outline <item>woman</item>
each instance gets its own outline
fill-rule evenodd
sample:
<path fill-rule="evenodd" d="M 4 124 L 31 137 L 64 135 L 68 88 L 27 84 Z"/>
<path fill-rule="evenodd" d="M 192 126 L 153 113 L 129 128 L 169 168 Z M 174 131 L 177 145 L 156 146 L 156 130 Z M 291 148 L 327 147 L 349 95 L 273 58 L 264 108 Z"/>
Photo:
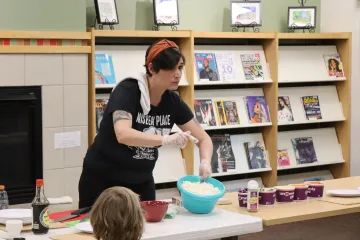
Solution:
<path fill-rule="evenodd" d="M 288 103 L 285 98 L 286 97 L 278 97 L 278 121 L 281 122 L 285 122 L 292 121 L 294 120 L 292 112 L 290 108 L 290 102 L 288 105 Z"/>
<path fill-rule="evenodd" d="M 210 138 L 197 121 L 190 109 L 173 90 L 177 88 L 182 75 L 182 71 L 185 64 L 185 59 L 175 42 L 164 39 L 155 43 L 146 50 L 145 63 L 146 73 L 136 79 L 132 78 L 127 78 L 123 80 L 116 86 L 111 94 L 97 135 L 93 143 L 89 148 L 85 157 L 82 172 L 79 183 L 79 208 L 91 206 L 102 192 L 109 187 L 118 186 L 126 187 L 139 194 L 142 201 L 155 199 L 155 186 L 152 173 L 158 156 L 158 146 L 175 146 L 181 148 L 185 147 L 189 138 L 190 134 L 199 140 L 197 144 L 200 150 L 200 175 L 205 178 L 211 175 L 211 161 L 213 146 Z M 169 135 L 174 123 L 183 131 L 175 134 Z M 170 165 L 172 160 L 168 159 Z"/>

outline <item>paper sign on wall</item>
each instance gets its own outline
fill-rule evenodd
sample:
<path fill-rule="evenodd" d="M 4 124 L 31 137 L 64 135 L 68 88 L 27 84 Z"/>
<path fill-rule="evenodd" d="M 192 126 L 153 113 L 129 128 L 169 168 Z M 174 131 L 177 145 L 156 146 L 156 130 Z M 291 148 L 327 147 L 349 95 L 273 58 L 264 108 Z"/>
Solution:
<path fill-rule="evenodd" d="M 69 148 L 74 147 L 79 147 L 80 145 L 81 139 L 81 135 L 80 131 L 75 131 L 77 132 L 69 132 L 59 133 L 55 133 L 54 141 L 55 149 Z"/>

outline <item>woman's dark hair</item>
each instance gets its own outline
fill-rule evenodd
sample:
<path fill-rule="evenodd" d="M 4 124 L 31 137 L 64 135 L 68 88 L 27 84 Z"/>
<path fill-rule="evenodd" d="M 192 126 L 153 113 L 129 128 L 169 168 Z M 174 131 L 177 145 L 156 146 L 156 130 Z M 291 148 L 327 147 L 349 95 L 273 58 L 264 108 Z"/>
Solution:
<path fill-rule="evenodd" d="M 330 58 L 328 61 L 328 69 L 331 70 L 331 62 L 334 61 L 336 65 L 336 71 L 339 72 L 341 71 L 339 67 L 340 64 L 338 60 L 333 58 Z"/>
<path fill-rule="evenodd" d="M 162 51 L 156 56 L 152 62 L 152 65 L 153 69 L 156 73 L 160 71 L 161 70 L 174 70 L 181 59 L 183 60 L 184 66 L 185 64 L 185 58 L 184 56 L 179 49 L 172 47 L 173 48 L 168 48 Z M 145 59 L 145 63 L 148 56 L 150 49 L 158 42 L 163 39 L 161 39 L 151 44 L 153 45 L 149 46 L 146 52 Z M 143 66 L 146 68 L 146 74 L 151 77 L 152 75 L 146 65 Z"/>
<path fill-rule="evenodd" d="M 281 100 L 285 103 L 283 104 L 288 107 L 289 109 L 289 107 L 284 97 L 278 97 L 278 110 L 282 110 L 284 107 L 280 104 L 279 100 Z"/>

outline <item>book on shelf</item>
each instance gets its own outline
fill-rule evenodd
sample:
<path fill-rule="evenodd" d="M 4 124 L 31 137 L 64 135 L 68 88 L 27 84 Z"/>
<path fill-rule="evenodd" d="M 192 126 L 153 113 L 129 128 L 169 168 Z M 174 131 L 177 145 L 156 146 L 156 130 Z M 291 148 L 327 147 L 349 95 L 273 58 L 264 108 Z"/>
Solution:
<path fill-rule="evenodd" d="M 263 141 L 255 141 L 251 142 L 244 142 L 245 153 L 246 153 L 249 169 L 254 169 L 269 168 L 269 161 L 267 152 Z"/>
<path fill-rule="evenodd" d="M 95 54 L 95 84 L 103 85 L 108 84 L 116 84 L 116 80 L 113 63 L 112 56 L 109 54 Z"/>
<path fill-rule="evenodd" d="M 203 126 L 216 126 L 215 112 L 214 111 L 213 107 L 213 103 L 211 99 L 195 99 L 194 101 L 194 105 L 195 115 L 198 122 Z"/>
<path fill-rule="evenodd" d="M 335 53 L 337 54 L 325 54 L 323 55 L 327 72 L 330 77 L 345 77 L 343 68 L 341 60 L 339 54 Z"/>
<path fill-rule="evenodd" d="M 228 100 L 215 100 L 216 111 L 218 117 L 218 121 L 221 126 L 226 125 L 235 125 L 240 124 L 240 119 L 238 111 L 238 106 L 236 101 Z"/>
<path fill-rule="evenodd" d="M 294 119 L 290 102 L 290 100 L 289 96 L 279 96 L 278 99 L 278 122 L 290 122 L 294 121 Z"/>
<path fill-rule="evenodd" d="M 259 53 L 255 53 L 253 54 L 241 54 L 240 56 L 245 77 L 246 80 L 264 80 L 264 73 L 263 68 L 260 61 L 260 55 Z"/>
<path fill-rule="evenodd" d="M 316 95 L 312 95 L 314 96 L 305 96 L 301 97 L 301 99 L 303 107 L 305 114 L 306 119 L 309 120 L 317 120 L 322 119 L 319 97 Z"/>
<path fill-rule="evenodd" d="M 279 167 L 283 167 L 290 166 L 290 160 L 289 156 L 288 151 L 287 149 L 278 149 L 277 158 L 278 161 L 277 162 Z"/>
<path fill-rule="evenodd" d="M 200 81 L 219 81 L 219 76 L 216 61 L 215 54 L 213 53 L 195 53 L 195 58 L 196 66 L 198 74 Z"/>
<path fill-rule="evenodd" d="M 107 104 L 109 99 L 96 99 L 96 131 L 97 133 L 100 127 L 100 124 L 102 120 Z"/>
<path fill-rule="evenodd" d="M 292 145 L 295 153 L 296 161 L 298 165 L 305 164 L 314 163 L 318 161 L 317 158 L 313 141 L 313 137 L 297 137 L 299 138 L 295 138 L 291 139 Z"/>
<path fill-rule="evenodd" d="M 215 134 L 210 136 L 212 140 L 213 144 L 213 153 L 211 161 L 212 171 L 214 173 L 221 173 L 235 171 L 236 169 L 236 163 L 234 154 L 232 148 L 230 136 L 229 134 Z"/>
<path fill-rule="evenodd" d="M 218 70 L 219 74 L 219 80 L 222 81 L 227 82 L 225 81 L 234 82 L 236 81 L 236 74 L 235 57 L 233 53 L 229 52 L 217 52 L 219 53 L 215 53 L 215 56 Z"/>
<path fill-rule="evenodd" d="M 268 107 L 264 96 L 246 96 L 245 98 L 244 96 L 245 107 L 246 107 L 249 120 L 249 123 L 266 123 L 270 122 L 270 117 Z"/>

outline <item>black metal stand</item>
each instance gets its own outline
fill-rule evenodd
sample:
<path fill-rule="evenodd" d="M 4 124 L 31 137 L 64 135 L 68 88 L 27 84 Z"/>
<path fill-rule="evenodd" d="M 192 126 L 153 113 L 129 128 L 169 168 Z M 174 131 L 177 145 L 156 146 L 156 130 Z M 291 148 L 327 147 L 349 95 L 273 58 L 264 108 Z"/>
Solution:
<path fill-rule="evenodd" d="M 305 4 L 307 0 L 298 0 L 298 1 L 300 5 L 300 7 L 304 7 Z"/>
<path fill-rule="evenodd" d="M 103 26 L 106 25 L 108 25 L 110 29 L 110 30 L 114 30 L 114 25 L 117 24 L 115 19 L 111 21 L 110 21 L 107 19 L 105 19 L 105 23 L 101 24 L 98 24 L 98 28 L 99 30 L 103 30 Z M 93 27 L 96 29 L 97 18 L 95 16 L 94 23 Z"/>
<path fill-rule="evenodd" d="M 297 30 L 302 30 L 304 34 L 306 29 L 307 31 L 308 29 L 309 33 L 315 33 L 315 27 L 314 27 L 310 24 L 309 24 L 304 27 L 297 27 L 297 25 L 296 24 L 292 24 L 289 28 L 288 32 L 290 33 L 294 33 L 296 29 Z"/>
<path fill-rule="evenodd" d="M 255 22 L 253 22 L 249 24 L 243 24 L 239 22 L 236 22 L 235 25 L 236 26 L 232 28 L 232 32 L 239 32 L 239 28 L 243 28 L 243 32 L 245 32 L 246 28 L 252 28 L 254 32 L 258 32 L 261 30 L 257 27 L 257 23 Z"/>
<path fill-rule="evenodd" d="M 177 29 L 176 25 L 178 25 L 178 24 L 175 20 L 171 22 L 168 24 L 166 24 L 159 20 L 156 25 L 155 24 L 152 28 L 153 31 L 157 31 L 159 30 L 159 26 L 170 26 L 172 30 L 173 31 L 177 31 Z"/>

